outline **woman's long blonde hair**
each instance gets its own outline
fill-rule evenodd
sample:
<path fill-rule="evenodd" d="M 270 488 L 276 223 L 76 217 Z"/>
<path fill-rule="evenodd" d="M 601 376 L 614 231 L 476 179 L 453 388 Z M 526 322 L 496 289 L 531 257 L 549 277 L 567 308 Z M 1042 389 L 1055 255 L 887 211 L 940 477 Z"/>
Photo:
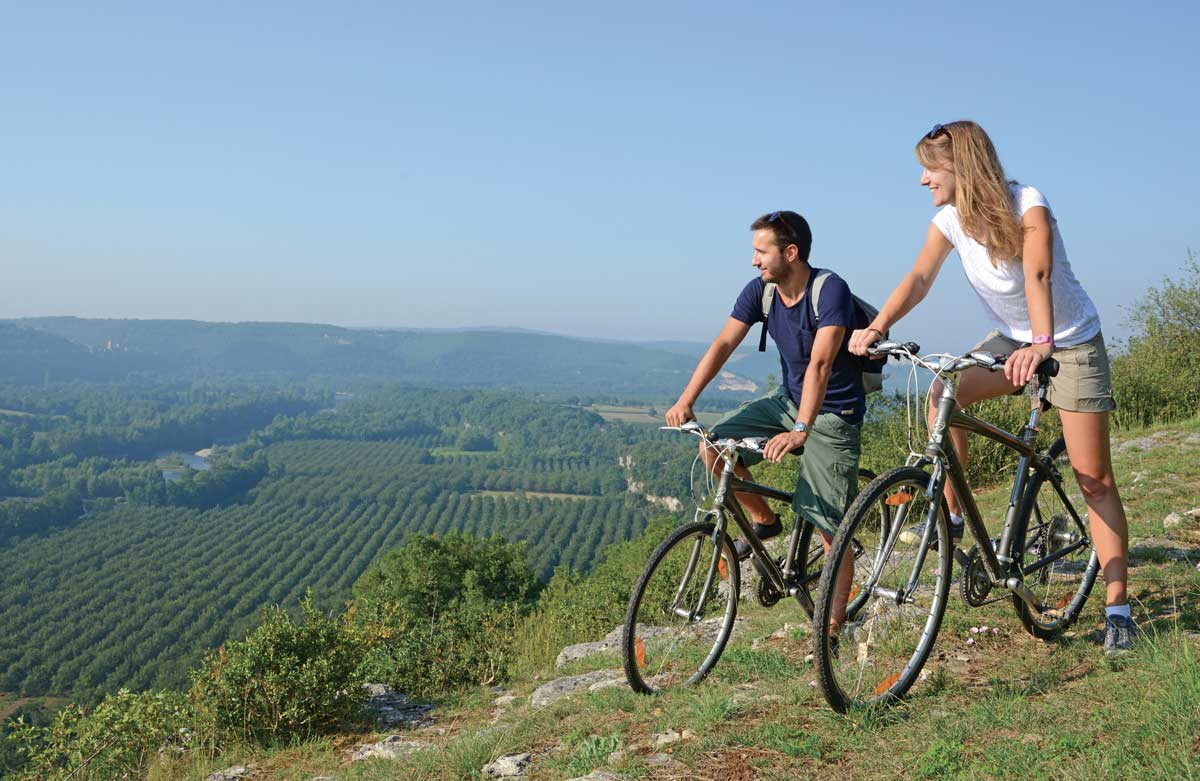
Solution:
<path fill-rule="evenodd" d="M 917 159 L 925 168 L 954 170 L 956 185 L 955 204 L 964 233 L 986 248 L 994 264 L 999 260 L 1020 260 L 1023 246 L 1023 232 L 1017 216 L 1007 180 L 991 140 L 983 129 L 974 121 L 960 120 L 942 126 L 921 138 L 915 149 Z"/>

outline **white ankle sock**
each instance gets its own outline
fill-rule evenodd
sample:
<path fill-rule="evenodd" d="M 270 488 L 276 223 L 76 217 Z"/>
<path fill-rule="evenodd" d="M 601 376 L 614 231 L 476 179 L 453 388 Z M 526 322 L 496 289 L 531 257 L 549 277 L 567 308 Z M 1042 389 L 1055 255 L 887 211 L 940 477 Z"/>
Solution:
<path fill-rule="evenodd" d="M 1130 605 L 1127 603 L 1123 605 L 1107 606 L 1106 609 L 1106 616 L 1111 617 L 1119 615 L 1131 620 L 1131 612 Z"/>
<path fill-rule="evenodd" d="M 950 525 L 956 527 L 962 527 L 964 523 L 963 517 L 954 513 L 950 513 Z"/>

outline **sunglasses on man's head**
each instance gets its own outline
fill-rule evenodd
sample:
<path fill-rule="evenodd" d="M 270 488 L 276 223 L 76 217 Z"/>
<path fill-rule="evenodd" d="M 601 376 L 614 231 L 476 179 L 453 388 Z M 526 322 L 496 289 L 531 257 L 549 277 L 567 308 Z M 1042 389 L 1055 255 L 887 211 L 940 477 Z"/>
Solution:
<path fill-rule="evenodd" d="M 767 223 L 775 223 L 777 222 L 782 225 L 789 234 L 795 239 L 797 235 L 796 232 L 788 222 L 782 211 L 775 211 L 770 214 L 767 219 Z"/>

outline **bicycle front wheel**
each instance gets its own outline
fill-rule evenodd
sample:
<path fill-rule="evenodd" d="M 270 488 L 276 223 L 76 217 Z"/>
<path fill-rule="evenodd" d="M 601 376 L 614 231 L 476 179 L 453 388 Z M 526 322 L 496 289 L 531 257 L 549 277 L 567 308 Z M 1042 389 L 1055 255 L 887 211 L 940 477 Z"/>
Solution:
<path fill-rule="evenodd" d="M 697 683 L 705 677 L 716 663 L 729 639 L 735 621 L 740 584 L 740 570 L 729 536 L 721 533 L 718 543 L 714 523 L 694 523 L 676 529 L 652 554 L 634 589 L 627 611 L 623 628 L 622 645 L 624 667 L 629 684 L 637 692 L 647 694 L 659 693 L 667 689 Z"/>
<path fill-rule="evenodd" d="M 1040 639 L 1050 639 L 1077 620 L 1095 582 L 1100 566 L 1092 544 L 1084 544 L 1090 531 L 1076 522 L 1074 508 L 1066 503 L 1052 481 L 1035 472 L 1030 481 L 1013 536 L 1016 566 L 1029 566 L 1049 557 L 1058 556 L 1055 560 L 1024 576 L 1024 582 L 1040 603 L 1040 609 L 1032 607 L 1014 593 L 1013 600 L 1017 614 L 1026 630 Z M 1047 452 L 1055 460 L 1065 452 L 1065 441 L 1060 437 Z"/>
<path fill-rule="evenodd" d="M 831 706 L 840 713 L 856 706 L 892 703 L 905 696 L 916 681 L 934 644 L 946 603 L 951 573 L 951 546 L 948 528 L 948 512 L 944 500 L 925 494 L 930 475 L 919 468 L 904 466 L 882 474 L 859 495 L 842 520 L 823 569 L 816 610 L 814 633 L 817 639 L 815 657 L 822 692 Z M 888 550 L 892 528 L 932 521 L 925 548 L 895 540 Z M 842 597 L 851 607 L 838 631 L 830 628 L 841 580 Z"/>

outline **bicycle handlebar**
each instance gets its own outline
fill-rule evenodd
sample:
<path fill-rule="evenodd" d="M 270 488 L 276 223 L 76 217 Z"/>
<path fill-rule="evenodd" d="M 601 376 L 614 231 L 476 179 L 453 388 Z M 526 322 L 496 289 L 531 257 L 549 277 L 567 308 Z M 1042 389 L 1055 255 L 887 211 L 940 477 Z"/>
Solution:
<path fill-rule="evenodd" d="M 993 372 L 1001 370 L 1011 354 L 996 354 L 983 351 L 974 351 L 962 357 L 942 356 L 938 362 L 927 361 L 919 356 L 920 346 L 913 342 L 900 343 L 893 341 L 881 341 L 868 348 L 868 355 L 875 357 L 883 356 L 909 360 L 915 364 L 935 372 L 959 372 L 965 369 L 975 367 L 983 368 Z M 1048 378 L 1057 376 L 1060 366 L 1056 359 L 1050 357 L 1041 362 L 1035 371 L 1040 378 Z"/>
<path fill-rule="evenodd" d="M 712 445 L 722 450 L 729 449 L 735 449 L 746 450 L 761 455 L 769 438 L 765 437 L 725 438 L 712 440 L 711 433 L 707 431 L 695 420 L 690 420 L 679 426 L 660 426 L 659 430 L 679 431 L 685 433 L 692 433 L 712 443 Z M 804 447 L 802 446 L 788 452 L 798 456 L 803 453 Z"/>

